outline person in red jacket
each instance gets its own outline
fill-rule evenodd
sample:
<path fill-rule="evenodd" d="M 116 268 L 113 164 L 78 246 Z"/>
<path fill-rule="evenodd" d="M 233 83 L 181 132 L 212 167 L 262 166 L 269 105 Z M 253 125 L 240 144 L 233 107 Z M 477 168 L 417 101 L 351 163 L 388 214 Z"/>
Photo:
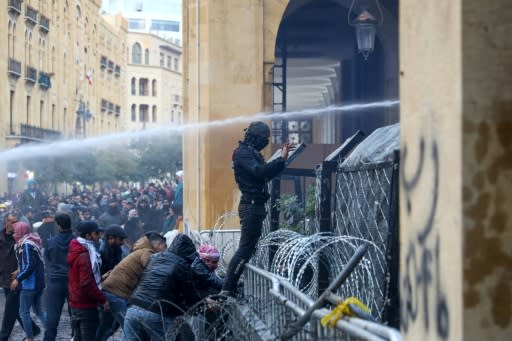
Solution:
<path fill-rule="evenodd" d="M 97 223 L 90 221 L 84 221 L 78 225 L 77 229 L 79 233 L 79 237 L 70 242 L 67 261 L 69 267 L 68 280 L 69 304 L 71 308 L 72 329 L 75 341 L 89 341 L 95 339 L 96 331 L 99 321 L 98 310 L 98 306 L 102 305 L 105 310 L 109 310 L 108 302 L 101 289 L 101 276 L 100 272 L 101 264 L 101 257 L 95 245 L 99 240 L 103 229 L 98 227 Z"/>

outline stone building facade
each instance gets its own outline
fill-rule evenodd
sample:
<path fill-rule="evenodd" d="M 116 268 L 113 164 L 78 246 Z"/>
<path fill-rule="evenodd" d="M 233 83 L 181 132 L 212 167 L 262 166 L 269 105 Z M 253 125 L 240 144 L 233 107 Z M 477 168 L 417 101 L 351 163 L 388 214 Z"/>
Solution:
<path fill-rule="evenodd" d="M 126 90 L 126 102 L 127 114 L 124 118 L 126 130 L 136 130 L 155 127 L 172 123 L 178 124 L 182 122 L 182 82 L 181 47 L 171 41 L 149 33 L 128 32 L 127 37 L 128 57 Z"/>
<path fill-rule="evenodd" d="M 124 123 L 121 119 L 129 113 L 125 106 L 125 95 L 127 46 L 126 45 L 127 23 L 121 16 L 101 16 L 99 12 L 101 0 L 70 1 L 66 0 L 43 1 L 39 0 L 7 0 L 0 9 L 0 26 L 5 28 L 0 39 L 0 64 L 5 72 L 0 73 L 0 80 L 3 85 L 0 100 L 0 152 L 24 143 L 48 141 L 60 138 L 80 138 L 121 131 Z M 20 175 L 23 171 L 19 164 L 2 162 L 0 166 L 0 191 L 7 192 L 7 184 L 21 186 Z"/>

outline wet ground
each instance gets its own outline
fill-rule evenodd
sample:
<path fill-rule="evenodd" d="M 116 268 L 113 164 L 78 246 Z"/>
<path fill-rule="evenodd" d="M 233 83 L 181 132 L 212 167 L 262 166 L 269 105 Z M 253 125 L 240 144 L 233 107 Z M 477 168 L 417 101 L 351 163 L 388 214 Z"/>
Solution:
<path fill-rule="evenodd" d="M 71 341 L 71 331 L 70 320 L 68 312 L 65 305 L 58 328 L 57 341 Z M 22 341 L 25 336 L 24 332 L 18 322 L 16 322 L 14 329 L 9 340 L 12 341 Z M 5 301 L 5 297 L 3 293 L 4 292 L 0 292 L 0 322 L 3 317 Z M 119 331 L 115 336 L 109 339 L 109 341 L 120 341 L 122 338 L 122 332 Z M 44 328 L 42 328 L 42 334 L 34 338 L 34 340 L 39 341 L 43 339 Z M 40 326 L 42 325 L 37 318 L 33 316 L 34 321 Z"/>

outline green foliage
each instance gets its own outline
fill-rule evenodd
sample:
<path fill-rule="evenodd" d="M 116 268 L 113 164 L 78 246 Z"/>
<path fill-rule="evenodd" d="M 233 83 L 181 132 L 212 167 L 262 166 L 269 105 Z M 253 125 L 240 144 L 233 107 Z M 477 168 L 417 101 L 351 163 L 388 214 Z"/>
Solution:
<path fill-rule="evenodd" d="M 35 172 L 37 181 L 43 186 L 49 186 L 57 183 L 78 181 L 84 184 L 89 185 L 99 182 L 116 180 L 131 181 L 142 181 L 154 178 L 164 179 L 166 174 L 173 174 L 176 170 L 176 161 L 182 161 L 182 143 L 181 136 L 175 134 L 170 136 L 148 139 L 134 140 L 126 145 L 112 145 L 107 148 L 93 148 L 86 150 L 80 150 L 73 154 L 51 157 L 31 158 L 23 162 L 23 167 Z"/>
<path fill-rule="evenodd" d="M 286 194 L 287 193 L 281 194 L 280 198 L 276 200 L 276 206 L 279 210 L 281 215 L 280 224 L 280 228 L 284 228 L 299 232 L 304 232 L 305 228 L 305 219 L 313 219 L 315 216 L 315 204 L 316 200 L 315 193 L 315 184 L 310 184 L 306 190 L 306 201 L 304 207 L 296 195 Z"/>

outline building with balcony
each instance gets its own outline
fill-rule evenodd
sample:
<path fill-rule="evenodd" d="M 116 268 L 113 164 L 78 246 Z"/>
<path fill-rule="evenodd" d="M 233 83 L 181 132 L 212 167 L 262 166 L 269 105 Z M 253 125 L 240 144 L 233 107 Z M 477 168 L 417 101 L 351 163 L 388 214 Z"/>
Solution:
<path fill-rule="evenodd" d="M 0 64 L 5 72 L 0 72 L 0 81 L 4 84 L 0 98 L 0 152 L 27 143 L 45 142 L 63 138 L 80 138 L 119 131 L 123 129 L 121 116 L 126 113 L 124 103 L 126 55 L 127 48 L 126 43 L 127 22 L 122 16 L 100 16 L 101 0 L 89 0 L 78 2 L 59 0 L 54 1 L 8 0 L 3 3 L 0 9 L 0 25 L 6 28 L 0 38 Z M 21 164 L 8 164 L 0 161 L 0 191 L 7 191 L 7 167 L 12 180 L 14 174 L 23 172 Z M 105 112 L 101 110 L 102 99 L 109 103 Z M 22 185 L 18 177 L 15 181 Z"/>

